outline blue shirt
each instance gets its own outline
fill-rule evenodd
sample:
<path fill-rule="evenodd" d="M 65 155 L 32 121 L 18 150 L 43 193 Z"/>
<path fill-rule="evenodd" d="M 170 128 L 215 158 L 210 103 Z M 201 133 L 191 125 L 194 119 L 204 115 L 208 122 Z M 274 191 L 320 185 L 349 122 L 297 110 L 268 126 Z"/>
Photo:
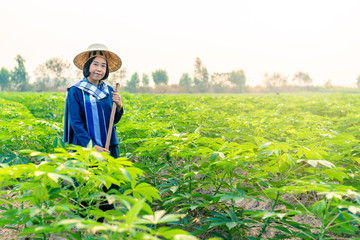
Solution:
<path fill-rule="evenodd" d="M 67 136 L 68 142 L 73 144 L 82 146 L 86 148 L 91 139 L 87 126 L 86 122 L 86 118 L 85 109 L 82 90 L 74 86 L 69 89 L 66 100 L 67 109 L 70 116 L 70 128 L 71 126 L 70 136 Z M 105 121 L 106 125 L 106 129 L 109 129 L 109 124 L 112 107 L 113 104 L 112 99 L 112 91 L 114 91 L 112 87 L 108 86 L 110 92 L 109 96 L 105 98 L 97 101 L 100 102 L 104 112 Z M 113 126 L 112 134 L 110 142 L 110 145 L 118 145 L 118 140 L 116 134 L 116 128 L 117 127 Z M 120 111 L 116 110 L 114 120 L 114 125 L 119 122 L 123 114 L 123 107 Z M 65 112 L 65 118 L 67 117 Z"/>

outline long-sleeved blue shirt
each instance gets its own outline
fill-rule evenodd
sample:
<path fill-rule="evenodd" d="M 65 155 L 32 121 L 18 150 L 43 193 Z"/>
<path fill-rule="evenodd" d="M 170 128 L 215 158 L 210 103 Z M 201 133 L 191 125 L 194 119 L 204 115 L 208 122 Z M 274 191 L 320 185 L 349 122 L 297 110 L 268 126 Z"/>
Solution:
<path fill-rule="evenodd" d="M 69 89 L 67 96 L 66 102 L 68 113 L 70 116 L 70 136 L 67 136 L 68 142 L 75 145 L 79 145 L 85 147 L 88 145 L 91 139 L 90 134 L 87 127 L 85 109 L 82 90 L 74 86 Z M 105 121 L 106 125 L 106 129 L 109 129 L 109 124 L 112 107 L 113 104 L 112 99 L 112 92 L 114 91 L 112 87 L 108 86 L 110 92 L 109 96 L 105 98 L 97 101 L 100 102 L 104 112 Z M 110 145 L 118 145 L 118 140 L 116 134 L 116 128 L 117 127 L 113 126 L 112 134 L 110 142 Z M 120 111 L 116 110 L 114 120 L 114 125 L 119 122 L 123 114 L 123 107 Z M 65 113 L 65 118 L 67 117 Z"/>

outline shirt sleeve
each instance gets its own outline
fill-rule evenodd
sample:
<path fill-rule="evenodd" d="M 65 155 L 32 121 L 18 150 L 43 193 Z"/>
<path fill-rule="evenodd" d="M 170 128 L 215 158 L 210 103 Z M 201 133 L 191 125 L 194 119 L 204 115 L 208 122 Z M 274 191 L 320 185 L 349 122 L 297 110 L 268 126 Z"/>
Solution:
<path fill-rule="evenodd" d="M 123 106 L 120 111 L 120 113 L 116 108 L 114 120 L 114 125 L 117 124 L 120 120 L 122 116 L 124 111 L 123 110 Z"/>
<path fill-rule="evenodd" d="M 120 121 L 124 111 L 123 110 L 123 106 L 120 110 L 119 112 L 118 109 L 116 109 L 114 119 L 114 125 L 115 125 Z M 111 99 L 110 101 L 112 102 L 112 92 L 114 92 L 114 89 L 110 86 L 108 86 L 110 90 L 110 99 Z"/>
<path fill-rule="evenodd" d="M 85 111 L 83 103 L 82 91 L 81 90 L 76 88 L 77 87 L 71 87 L 68 93 L 68 104 L 70 119 L 70 125 L 74 132 L 74 138 L 76 138 L 74 144 L 80 145 L 84 147 L 87 147 L 91 139 L 89 134 L 87 130 L 86 123 Z"/>

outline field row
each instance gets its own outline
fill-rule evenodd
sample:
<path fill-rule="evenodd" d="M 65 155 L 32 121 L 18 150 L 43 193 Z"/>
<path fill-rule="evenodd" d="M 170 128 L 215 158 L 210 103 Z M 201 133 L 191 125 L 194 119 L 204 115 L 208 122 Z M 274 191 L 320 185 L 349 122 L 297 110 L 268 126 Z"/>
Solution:
<path fill-rule="evenodd" d="M 360 146 L 360 103 L 356 94 L 243 95 L 141 95 L 122 93 L 125 113 L 117 128 L 120 144 L 120 156 L 144 173 L 138 176 L 138 182 L 155 187 L 159 195 L 134 194 L 134 186 L 123 184 L 124 194 L 140 198 L 145 197 L 152 209 L 163 210 L 168 214 L 177 213 L 183 216 L 167 225 L 185 230 L 202 239 L 207 239 L 212 236 L 224 239 L 259 239 L 263 238 L 280 239 L 298 238 L 307 239 L 339 239 L 358 235 L 359 220 L 357 214 L 360 210 L 359 162 Z M 58 93 L 15 93 L 0 92 L 0 104 L 2 108 L 0 133 L 1 161 L 10 165 L 28 161 L 37 162 L 36 158 L 18 153 L 23 149 L 30 149 L 51 155 L 60 144 L 65 95 Z"/>

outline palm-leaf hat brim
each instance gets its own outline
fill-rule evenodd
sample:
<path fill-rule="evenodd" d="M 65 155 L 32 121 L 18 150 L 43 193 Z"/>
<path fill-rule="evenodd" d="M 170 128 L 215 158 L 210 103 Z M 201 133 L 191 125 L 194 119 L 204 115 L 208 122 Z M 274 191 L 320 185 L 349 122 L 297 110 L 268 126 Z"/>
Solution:
<path fill-rule="evenodd" d="M 116 54 L 110 51 L 109 50 L 104 44 L 93 44 L 88 47 L 87 51 L 82 52 L 75 57 L 73 61 L 76 67 L 82 70 L 85 64 L 90 58 L 97 57 L 97 56 L 105 58 L 107 62 L 109 70 L 109 72 L 113 72 L 121 68 L 122 62 L 119 56 Z"/>

